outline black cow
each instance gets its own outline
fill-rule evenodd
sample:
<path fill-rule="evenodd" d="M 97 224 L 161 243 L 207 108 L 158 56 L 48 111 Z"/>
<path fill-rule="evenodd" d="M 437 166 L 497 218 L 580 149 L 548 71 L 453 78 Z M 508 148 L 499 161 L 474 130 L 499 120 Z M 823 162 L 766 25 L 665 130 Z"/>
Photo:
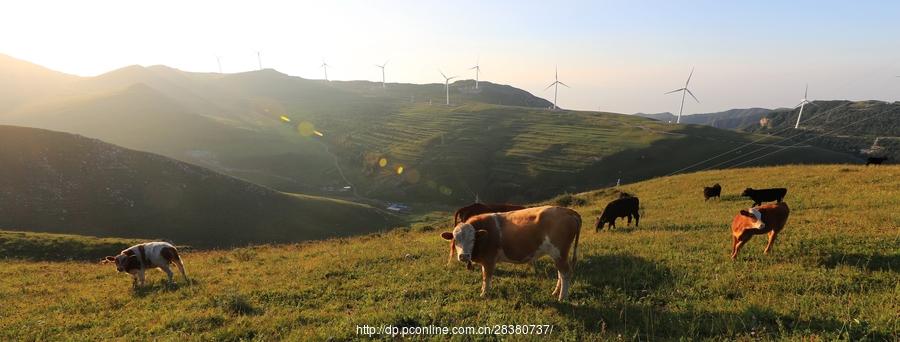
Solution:
<path fill-rule="evenodd" d="M 596 232 L 602 229 L 604 224 L 608 223 L 610 229 L 615 228 L 615 220 L 620 217 L 628 217 L 628 224 L 630 225 L 633 216 L 635 220 L 635 226 L 638 226 L 640 217 L 639 210 L 639 198 L 632 196 L 624 197 L 614 200 L 607 204 L 601 215 L 597 219 L 595 229 Z"/>
<path fill-rule="evenodd" d="M 879 165 L 880 165 L 889 158 L 885 157 L 868 157 L 867 159 L 866 166 L 869 166 L 870 164 Z"/>
<path fill-rule="evenodd" d="M 740 196 L 750 197 L 754 202 L 753 206 L 757 206 L 764 202 L 776 201 L 779 203 L 781 203 L 786 195 L 788 189 L 784 188 L 758 189 L 746 188 Z"/>
<path fill-rule="evenodd" d="M 705 200 L 707 200 L 713 197 L 720 197 L 721 191 L 721 186 L 717 183 L 710 187 L 704 187 L 703 192 L 703 193 Z"/>

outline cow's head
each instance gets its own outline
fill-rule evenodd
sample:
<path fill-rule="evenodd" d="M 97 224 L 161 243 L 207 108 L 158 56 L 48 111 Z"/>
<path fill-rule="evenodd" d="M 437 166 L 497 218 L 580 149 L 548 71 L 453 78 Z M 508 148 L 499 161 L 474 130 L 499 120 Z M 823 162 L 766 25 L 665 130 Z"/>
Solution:
<path fill-rule="evenodd" d="M 758 209 L 754 208 L 748 208 L 750 209 L 740 211 L 740 214 L 749 218 L 752 224 L 747 228 L 757 229 L 762 229 L 765 225 L 762 219 L 762 214 Z"/>
<path fill-rule="evenodd" d="M 488 232 L 485 230 L 476 230 L 474 226 L 468 223 L 461 223 L 454 228 L 453 232 L 442 232 L 441 237 L 446 240 L 452 241 L 459 261 L 467 263 L 467 265 L 471 265 L 473 249 L 474 249 L 475 240 L 486 236 Z"/>
<path fill-rule="evenodd" d="M 112 256 L 107 256 L 103 259 L 101 261 L 102 264 L 110 263 L 114 263 L 118 272 L 124 272 L 128 271 L 129 265 L 132 261 L 137 261 L 137 260 L 135 255 L 127 255 L 123 253 L 118 254 L 120 255 Z"/>
<path fill-rule="evenodd" d="M 603 226 L 603 225 L 607 223 L 605 219 L 601 216 L 598 216 L 596 219 L 595 230 L 597 231 L 602 230 Z"/>
<path fill-rule="evenodd" d="M 754 190 L 751 188 L 747 188 L 742 192 L 741 196 L 750 196 L 750 193 Z"/>

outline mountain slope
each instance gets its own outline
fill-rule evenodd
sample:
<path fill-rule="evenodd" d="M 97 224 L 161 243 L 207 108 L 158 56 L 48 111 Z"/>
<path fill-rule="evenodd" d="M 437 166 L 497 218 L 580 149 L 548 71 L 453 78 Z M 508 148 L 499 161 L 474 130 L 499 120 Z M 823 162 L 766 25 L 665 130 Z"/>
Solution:
<path fill-rule="evenodd" d="M 379 196 L 401 200 L 407 198 L 460 204 L 470 201 L 477 196 L 484 200 L 524 202 L 546 199 L 562 192 L 577 192 L 621 182 L 630 183 L 669 173 L 713 155 L 725 152 L 759 137 L 700 126 L 671 125 L 632 116 L 604 113 L 566 111 L 556 112 L 529 108 L 471 104 L 453 107 L 420 105 L 382 116 L 361 127 L 352 122 L 335 122 L 324 129 L 341 155 L 357 156 L 350 165 L 350 169 L 362 169 L 367 191 Z M 798 147 L 755 161 L 750 165 L 769 165 L 785 163 L 859 162 L 855 157 L 818 148 Z M 767 152 L 777 149 L 780 138 L 771 138 L 747 147 Z M 397 167 L 403 167 L 403 175 L 397 175 Z M 729 167 L 750 157 L 722 166 Z M 378 163 L 383 159 L 387 163 L 384 167 Z"/>
<path fill-rule="evenodd" d="M 735 129 L 757 124 L 761 118 L 772 112 L 774 110 L 762 108 L 748 108 L 746 109 L 733 109 L 721 112 L 709 113 L 686 115 L 682 116 L 681 122 L 684 124 L 696 124 L 710 126 L 723 129 Z M 665 122 L 674 122 L 678 118 L 674 114 L 666 112 L 653 114 L 636 113 L 635 115 Z"/>
<path fill-rule="evenodd" d="M 0 259 L 0 293 L 34 295 L 28 302 L 15 295 L 0 296 L 0 305 L 18 314 L 0 316 L 0 339 L 11 340 L 83 338 L 93 340 L 121 338 L 160 340 L 179 339 L 186 335 L 203 340 L 351 340 L 371 337 L 358 334 L 357 326 L 427 327 L 488 326 L 507 324 L 552 324 L 550 335 L 530 335 L 524 339 L 583 340 L 810 340 L 896 340 L 900 333 L 897 324 L 897 286 L 900 269 L 900 177 L 900 166 L 874 168 L 832 165 L 775 167 L 714 171 L 668 177 L 624 186 L 619 189 L 640 196 L 643 214 L 640 228 L 627 227 L 596 233 L 591 223 L 605 203 L 619 195 L 614 189 L 602 189 L 572 196 L 584 220 L 579 242 L 576 275 L 569 302 L 557 303 L 550 294 L 556 277 L 549 259 L 541 259 L 537 276 L 529 265 L 499 264 L 490 297 L 479 298 L 480 273 L 468 271 L 458 262 L 447 267 L 447 243 L 437 235 L 447 229 L 447 216 L 406 229 L 360 237 L 299 244 L 184 253 L 187 270 L 196 283 L 167 289 L 159 272 L 149 273 L 150 287 L 137 291 L 126 290 L 130 280 L 107 265 L 71 262 L 37 262 Z M 737 195 L 746 187 L 787 186 L 791 215 L 770 256 L 762 254 L 765 238 L 752 238 L 736 261 L 729 260 L 731 217 L 752 203 Z M 722 199 L 703 202 L 701 187 L 718 181 L 723 186 Z M 495 339 L 510 335 L 456 335 L 455 339 Z M 446 339 L 450 336 L 420 335 L 413 338 Z"/>
<path fill-rule="evenodd" d="M 377 82 L 330 82 L 289 76 L 271 69 L 233 74 L 192 73 L 162 66 L 145 67 L 131 66 L 96 77 L 77 80 L 71 92 L 52 101 L 47 99 L 18 106 L 14 112 L 0 115 L 0 123 L 33 126 L 77 133 L 128 147 L 161 154 L 284 191 L 345 197 L 374 204 L 385 200 L 437 204 L 459 204 L 477 197 L 491 201 L 530 201 L 548 198 L 562 192 L 575 192 L 622 182 L 633 182 L 666 174 L 750 141 L 756 136 L 699 127 L 670 125 L 639 118 L 609 113 L 546 110 L 550 102 L 513 87 L 482 81 L 476 91 L 472 80 L 455 81 L 450 88 L 451 106 L 444 105 L 445 88 L 440 84 L 415 85 L 390 83 L 384 88 Z M 856 157 L 815 148 L 799 147 L 752 164 L 859 162 Z M 780 138 L 767 139 L 760 148 L 774 149 Z"/>
<path fill-rule="evenodd" d="M 257 242 L 294 241 L 352 234 L 374 229 L 386 229 L 390 221 L 372 208 L 359 204 L 314 197 L 284 194 L 202 168 L 156 155 L 125 149 L 96 140 L 57 132 L 10 126 L 0 126 L 0 202 L 0 228 L 110 236 L 172 239 L 180 243 L 202 246 L 224 246 Z"/>
<path fill-rule="evenodd" d="M 878 143 L 883 149 L 873 154 L 877 156 L 886 156 L 895 161 L 900 160 L 900 102 L 889 103 L 878 101 L 814 101 L 812 105 L 805 106 L 799 129 L 793 129 L 800 109 L 774 111 L 767 115 L 768 125 L 764 127 L 750 125 L 743 127 L 747 131 L 772 134 L 790 138 L 794 141 L 804 141 L 837 151 L 848 153 L 860 154 L 860 150 L 871 148 L 878 137 Z"/>
<path fill-rule="evenodd" d="M 64 85 L 77 79 L 78 77 L 58 72 L 24 61 L 13 58 L 0 53 L 0 114 L 28 101 L 36 99 L 59 90 Z"/>

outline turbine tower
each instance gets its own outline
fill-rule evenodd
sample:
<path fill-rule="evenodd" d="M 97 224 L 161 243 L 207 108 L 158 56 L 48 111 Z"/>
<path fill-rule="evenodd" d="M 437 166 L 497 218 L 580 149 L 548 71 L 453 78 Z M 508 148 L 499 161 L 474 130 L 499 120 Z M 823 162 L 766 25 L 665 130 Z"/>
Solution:
<path fill-rule="evenodd" d="M 806 99 L 808 98 L 808 83 L 804 92 L 804 96 L 800 103 L 795 108 L 795 110 L 798 106 L 800 109 L 797 120 L 795 124 L 795 129 L 799 128 L 799 123 L 801 119 L 804 107 L 807 104 L 814 105 L 816 105 Z"/>
<path fill-rule="evenodd" d="M 261 52 L 259 51 L 257 51 L 258 63 L 259 70 L 262 70 L 261 57 Z"/>
<path fill-rule="evenodd" d="M 443 72 L 439 70 L 441 74 L 445 79 L 446 99 L 446 105 L 448 106 L 450 105 L 449 94 L 449 81 L 455 78 L 459 76 L 457 76 L 447 77 Z"/>
<path fill-rule="evenodd" d="M 221 57 L 216 55 L 216 57 L 218 68 L 219 73 L 222 74 L 222 73 Z"/>
<path fill-rule="evenodd" d="M 554 98 L 553 105 L 552 109 L 554 110 L 558 109 L 557 103 L 558 95 L 558 85 L 562 85 L 566 87 L 570 88 L 569 86 L 562 82 L 558 80 L 558 66 L 555 71 L 555 81 L 546 87 L 545 90 L 549 89 L 550 87 L 554 87 Z"/>
<path fill-rule="evenodd" d="M 677 89 L 664 94 L 669 94 L 678 92 L 682 92 L 682 97 L 681 106 L 677 118 L 676 123 L 680 123 L 680 119 L 682 115 L 685 98 L 686 94 L 690 94 L 699 104 L 699 101 L 694 95 L 688 88 L 689 83 L 693 73 L 694 69 L 692 66 L 692 69 L 683 88 Z"/>
<path fill-rule="evenodd" d="M 327 68 L 330 66 L 323 60 L 323 62 L 320 67 L 322 67 L 324 71 L 324 77 L 326 81 L 329 81 L 328 77 Z"/>
<path fill-rule="evenodd" d="M 469 70 L 474 70 L 476 71 L 475 88 L 476 89 L 480 88 L 479 87 L 479 80 L 480 68 L 480 64 L 478 60 L 476 60 L 476 65 L 470 68 Z"/>
<path fill-rule="evenodd" d="M 385 88 L 385 68 L 388 61 L 385 61 L 382 65 L 378 65 L 376 64 L 375 66 L 381 69 L 382 73 L 382 88 Z"/>

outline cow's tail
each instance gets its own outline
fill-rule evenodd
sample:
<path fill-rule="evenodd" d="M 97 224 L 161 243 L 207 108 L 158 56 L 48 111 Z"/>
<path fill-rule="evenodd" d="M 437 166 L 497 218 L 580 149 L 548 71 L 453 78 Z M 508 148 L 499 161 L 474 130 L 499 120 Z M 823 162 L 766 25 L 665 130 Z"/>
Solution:
<path fill-rule="evenodd" d="M 576 226 L 574 242 L 571 262 L 572 276 L 573 281 L 576 273 L 575 273 L 577 258 L 577 253 L 580 234 L 582 223 L 581 217 L 578 213 L 573 211 L 575 222 L 576 220 Z"/>

